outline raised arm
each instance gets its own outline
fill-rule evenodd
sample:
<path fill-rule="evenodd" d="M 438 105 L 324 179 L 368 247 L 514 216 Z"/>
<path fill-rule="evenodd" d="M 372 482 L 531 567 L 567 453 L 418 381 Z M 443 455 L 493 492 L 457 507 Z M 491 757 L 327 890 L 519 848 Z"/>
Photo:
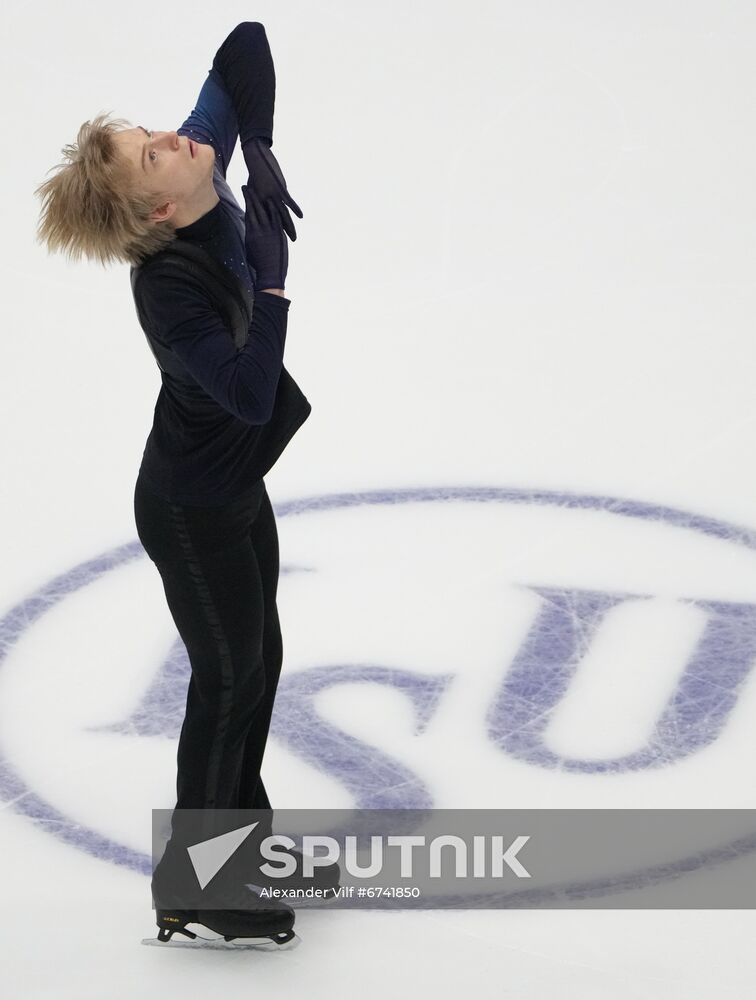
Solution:
<path fill-rule="evenodd" d="M 284 176 L 272 150 L 275 95 L 275 73 L 273 61 L 264 26 L 258 22 L 242 22 L 229 35 L 219 49 L 213 63 L 213 70 L 217 72 L 230 99 L 238 121 L 239 138 L 248 172 L 247 186 L 262 204 L 269 204 L 276 214 L 284 231 L 292 241 L 296 240 L 296 229 L 288 209 L 302 219 L 302 210 L 289 194 Z"/>
<path fill-rule="evenodd" d="M 192 111 L 178 130 L 178 134 L 212 145 L 216 152 L 224 179 L 238 138 L 243 148 L 255 139 L 263 139 L 269 148 L 272 144 L 275 91 L 275 75 L 272 57 L 263 25 L 256 22 L 243 22 L 233 29 L 216 52 L 210 69 Z"/>
<path fill-rule="evenodd" d="M 214 58 L 212 68 L 219 76 L 231 100 L 238 122 L 238 133 L 243 152 L 250 142 L 259 138 L 266 139 L 268 147 L 272 145 L 275 96 L 275 73 L 273 61 L 264 26 L 258 22 L 242 22 L 233 29 L 219 48 Z"/>

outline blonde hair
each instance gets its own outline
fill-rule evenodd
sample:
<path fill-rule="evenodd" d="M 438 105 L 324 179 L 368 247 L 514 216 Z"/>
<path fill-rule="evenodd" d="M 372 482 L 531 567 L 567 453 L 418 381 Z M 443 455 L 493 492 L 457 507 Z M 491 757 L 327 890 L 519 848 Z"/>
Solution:
<path fill-rule="evenodd" d="M 171 196 L 167 193 L 149 193 L 140 191 L 136 172 L 113 138 L 120 126 L 133 127 L 127 119 L 117 118 L 107 121 L 109 113 L 104 112 L 81 125 L 75 144 L 64 146 L 62 151 L 68 162 L 56 164 L 57 173 L 36 188 L 34 194 L 43 200 L 36 241 L 47 245 L 48 252 L 64 251 L 72 261 L 80 260 L 83 255 L 106 266 L 113 261 L 135 265 L 175 240 L 175 230 L 168 220 L 158 223 L 149 219 L 149 213 Z"/>

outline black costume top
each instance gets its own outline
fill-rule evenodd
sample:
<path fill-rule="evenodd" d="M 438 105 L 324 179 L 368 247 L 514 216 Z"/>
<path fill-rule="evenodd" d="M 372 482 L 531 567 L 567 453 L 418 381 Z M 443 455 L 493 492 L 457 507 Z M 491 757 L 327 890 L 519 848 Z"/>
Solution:
<path fill-rule="evenodd" d="M 199 279 L 183 273 L 151 272 L 145 260 L 133 294 L 141 326 L 161 357 L 171 359 L 161 369 L 162 384 L 155 407 L 153 426 L 146 443 L 139 474 L 148 489 L 167 500 L 181 504 L 214 506 L 232 501 L 249 491 L 272 466 L 311 411 L 311 405 L 282 364 L 290 299 L 254 289 L 254 271 L 246 262 L 244 213 L 224 179 L 235 145 L 263 137 L 271 146 L 276 75 L 263 25 L 244 21 L 231 32 L 216 54 L 194 109 L 177 133 L 215 148 L 214 187 L 221 201 L 190 225 L 176 229 L 177 238 L 197 244 L 235 275 L 255 297 L 247 343 L 238 351 L 217 303 Z"/>

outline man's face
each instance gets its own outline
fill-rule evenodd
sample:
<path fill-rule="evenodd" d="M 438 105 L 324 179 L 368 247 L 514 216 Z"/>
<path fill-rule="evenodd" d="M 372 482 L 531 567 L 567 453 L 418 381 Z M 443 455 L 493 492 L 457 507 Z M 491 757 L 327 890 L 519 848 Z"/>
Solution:
<path fill-rule="evenodd" d="M 149 131 L 140 126 L 131 129 L 119 130 L 114 138 L 124 154 L 130 161 L 141 188 L 150 194 L 168 193 L 169 200 L 157 207 L 150 217 L 158 221 L 163 221 L 176 213 L 180 216 L 191 210 L 194 205 L 203 203 L 213 191 L 212 181 L 215 158 L 215 152 L 212 146 L 195 142 L 187 137 L 178 135 L 176 131 Z"/>

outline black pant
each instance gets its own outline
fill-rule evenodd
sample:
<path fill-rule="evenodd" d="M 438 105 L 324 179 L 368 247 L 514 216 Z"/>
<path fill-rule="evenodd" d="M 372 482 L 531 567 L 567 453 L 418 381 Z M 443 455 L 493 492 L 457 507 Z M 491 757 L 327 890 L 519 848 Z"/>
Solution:
<path fill-rule="evenodd" d="M 271 809 L 260 773 L 282 661 L 282 642 L 276 599 L 279 570 L 278 536 L 273 510 L 262 478 L 240 499 L 219 507 L 198 507 L 170 503 L 149 492 L 139 477 L 135 485 L 134 508 L 138 537 L 160 574 L 170 612 L 187 650 L 191 671 L 185 717 L 178 742 L 177 809 Z"/>

